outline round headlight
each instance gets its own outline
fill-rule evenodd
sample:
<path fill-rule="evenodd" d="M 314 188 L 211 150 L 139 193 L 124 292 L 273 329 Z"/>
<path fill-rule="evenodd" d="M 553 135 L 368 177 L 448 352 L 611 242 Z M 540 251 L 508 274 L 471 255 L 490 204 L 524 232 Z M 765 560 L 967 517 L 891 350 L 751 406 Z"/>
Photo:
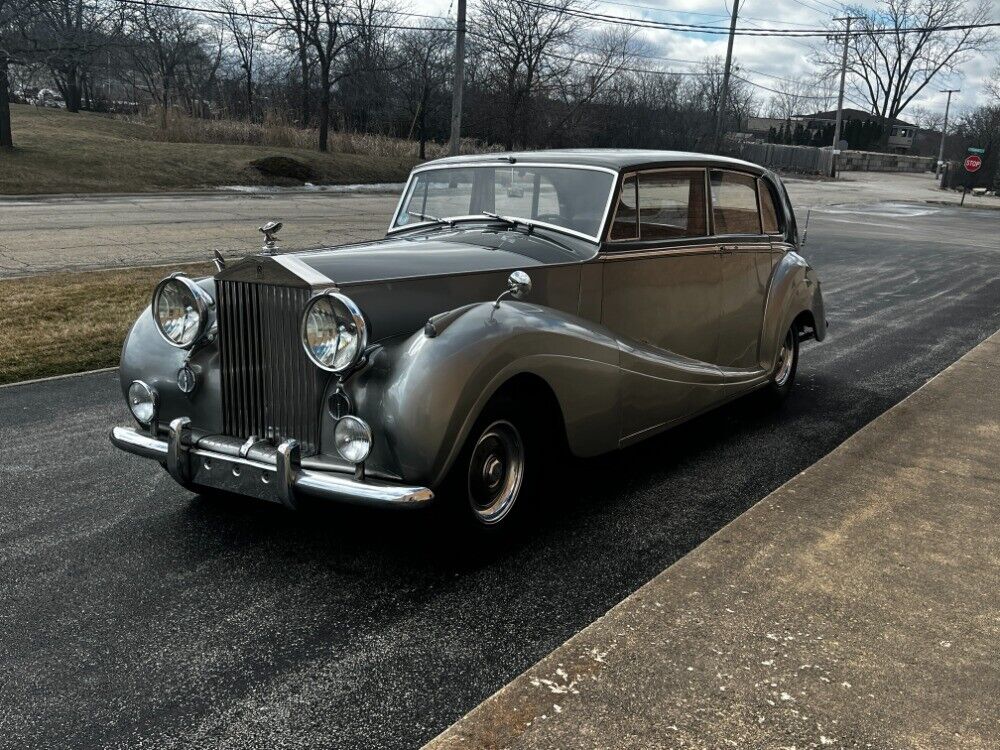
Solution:
<path fill-rule="evenodd" d="M 372 445 L 372 433 L 366 422 L 354 416 L 345 416 L 336 423 L 334 433 L 335 444 L 338 451 L 345 460 L 355 464 L 363 462 L 369 455 Z"/>
<path fill-rule="evenodd" d="M 342 295 L 330 292 L 322 294 L 312 299 L 305 310 L 302 326 L 302 337 L 304 349 L 312 361 L 322 369 L 337 373 L 345 372 L 357 362 L 367 343 L 367 329 L 362 313 L 353 301 Z"/>
<path fill-rule="evenodd" d="M 180 274 L 161 281 L 154 290 L 152 302 L 152 313 L 158 329 L 166 341 L 172 345 L 181 348 L 189 348 L 201 338 L 205 331 L 208 321 L 208 309 L 213 303 L 209 295 L 190 279 Z"/>
<path fill-rule="evenodd" d="M 157 403 L 156 392 L 144 382 L 137 380 L 130 384 L 127 397 L 128 405 L 135 419 L 143 425 L 149 425 L 156 415 Z"/>

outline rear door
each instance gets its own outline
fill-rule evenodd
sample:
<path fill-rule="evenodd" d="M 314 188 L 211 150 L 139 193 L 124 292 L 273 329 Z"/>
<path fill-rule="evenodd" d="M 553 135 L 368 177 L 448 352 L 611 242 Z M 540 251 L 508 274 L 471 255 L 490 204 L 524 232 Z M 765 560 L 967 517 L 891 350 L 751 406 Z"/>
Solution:
<path fill-rule="evenodd" d="M 763 229 L 756 176 L 733 170 L 712 169 L 710 174 L 712 221 L 721 257 L 720 316 L 718 351 L 718 363 L 724 368 L 752 370 L 759 369 L 759 349 L 766 297 L 773 264 L 771 238 Z"/>

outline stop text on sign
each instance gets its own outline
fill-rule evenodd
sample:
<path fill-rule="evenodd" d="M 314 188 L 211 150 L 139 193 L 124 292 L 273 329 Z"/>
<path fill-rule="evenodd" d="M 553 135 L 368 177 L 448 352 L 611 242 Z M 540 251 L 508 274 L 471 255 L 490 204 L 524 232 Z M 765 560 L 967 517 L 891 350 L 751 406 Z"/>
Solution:
<path fill-rule="evenodd" d="M 965 158 L 964 165 L 967 172 L 975 172 L 979 170 L 982 164 L 982 158 L 977 155 L 971 155 Z"/>

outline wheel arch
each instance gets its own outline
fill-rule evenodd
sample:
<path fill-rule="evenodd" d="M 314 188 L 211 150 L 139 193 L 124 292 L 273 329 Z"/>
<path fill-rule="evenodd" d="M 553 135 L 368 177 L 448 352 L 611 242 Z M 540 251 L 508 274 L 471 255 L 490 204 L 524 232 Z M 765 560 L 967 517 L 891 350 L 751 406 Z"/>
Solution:
<path fill-rule="evenodd" d="M 620 420 L 620 375 L 618 341 L 600 326 L 561 311 L 520 302 L 505 302 L 496 310 L 491 303 L 470 307 L 432 336 L 423 331 L 386 345 L 374 356 L 370 367 L 348 386 L 360 416 L 370 421 L 375 432 L 384 435 L 378 463 L 404 479 L 436 487 L 442 482 L 487 404 L 501 392 L 528 399 L 559 425 L 557 432 L 575 456 L 596 455 L 618 447 Z"/>
<path fill-rule="evenodd" d="M 825 311 L 820 281 L 814 269 L 797 252 L 788 252 L 780 260 L 772 274 L 766 302 L 760 350 L 760 366 L 766 369 L 772 366 L 787 331 L 794 325 L 811 328 L 811 337 L 821 342 L 825 337 L 826 329 Z"/>

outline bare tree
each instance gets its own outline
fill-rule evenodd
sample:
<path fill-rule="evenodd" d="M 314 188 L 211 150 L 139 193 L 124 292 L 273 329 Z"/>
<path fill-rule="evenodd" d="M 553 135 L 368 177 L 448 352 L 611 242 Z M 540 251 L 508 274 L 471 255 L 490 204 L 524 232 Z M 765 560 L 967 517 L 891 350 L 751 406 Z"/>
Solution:
<path fill-rule="evenodd" d="M 907 119 L 922 130 L 939 130 L 943 127 L 944 121 L 944 112 L 927 108 L 922 106 L 913 106 L 909 108 Z"/>
<path fill-rule="evenodd" d="M 565 55 L 557 56 L 557 50 L 568 44 L 583 26 L 583 20 L 567 11 L 583 7 L 578 0 L 557 0 L 544 4 L 527 3 L 516 0 L 481 0 L 474 17 L 474 25 L 481 30 L 478 48 L 484 65 L 492 78 L 496 91 L 502 99 L 505 124 L 504 142 L 507 148 L 512 149 L 516 141 L 523 143 L 533 123 L 531 109 L 534 99 L 557 80 L 566 77 L 574 60 Z"/>
<path fill-rule="evenodd" d="M 274 12 L 282 19 L 273 31 L 288 38 L 290 49 L 295 56 L 299 71 L 300 83 L 300 125 L 305 128 L 309 123 L 312 114 L 310 93 L 312 84 L 312 72 L 315 66 L 315 59 L 311 52 L 310 36 L 308 32 L 310 25 L 309 3 L 305 0 L 271 0 Z"/>
<path fill-rule="evenodd" d="M 239 65 L 245 77 L 245 102 L 247 119 L 253 119 L 254 111 L 254 72 L 255 61 L 267 30 L 257 18 L 258 10 L 253 0 L 216 0 L 218 8 L 222 11 L 221 17 L 224 28 L 235 47 Z"/>
<path fill-rule="evenodd" d="M 34 0 L 32 5 L 31 36 L 37 42 L 38 58 L 48 66 L 70 112 L 77 112 L 81 107 L 87 77 L 98 53 L 106 49 L 113 41 L 119 29 L 118 5 L 102 0 L 93 2 L 82 0 Z"/>
<path fill-rule="evenodd" d="M 990 0 L 881 0 L 874 10 L 860 6 L 845 6 L 844 14 L 858 17 L 857 33 L 852 33 L 849 43 L 848 69 L 853 93 L 867 104 L 880 121 L 882 128 L 881 148 L 885 149 L 891 130 L 891 124 L 936 76 L 953 72 L 971 56 L 988 48 L 993 38 L 992 30 L 972 28 L 945 30 L 948 26 L 978 24 L 988 21 L 992 11 Z M 843 38 L 834 32 L 817 61 L 829 74 L 840 67 Z M 921 29 L 915 32 L 903 32 L 910 28 Z"/>
<path fill-rule="evenodd" d="M 320 103 L 318 148 L 322 153 L 328 150 L 329 127 L 331 114 L 332 87 L 346 74 L 337 68 L 343 54 L 355 41 L 355 36 L 352 7 L 347 0 L 289 0 L 293 3 L 302 2 L 305 22 L 305 37 L 317 60 L 320 82 Z"/>
<path fill-rule="evenodd" d="M 440 94 L 446 86 L 450 69 L 452 37 L 444 33 L 422 30 L 408 32 L 401 37 L 399 54 L 401 59 L 400 76 L 402 85 L 404 105 L 412 118 L 407 137 L 412 138 L 415 131 L 419 144 L 419 159 L 425 159 L 428 134 L 427 120 L 431 111 L 441 100 Z"/>
<path fill-rule="evenodd" d="M 542 141 L 548 144 L 556 141 L 568 127 L 580 124 L 590 103 L 597 99 L 613 81 L 631 66 L 636 65 L 641 50 L 634 31 L 623 28 L 611 28 L 598 32 L 592 45 L 585 48 L 589 54 L 577 58 L 578 64 L 571 67 L 566 78 L 556 79 L 554 96 L 558 96 L 563 109 L 553 118 Z"/>
<path fill-rule="evenodd" d="M 823 82 L 807 76 L 798 76 L 790 78 L 776 80 L 770 87 L 775 89 L 768 102 L 767 111 L 769 117 L 787 120 L 808 110 L 812 111 L 825 108 L 830 102 L 824 103 L 821 99 L 817 99 L 817 95 L 822 93 L 825 89 Z"/>
<path fill-rule="evenodd" d="M 23 23 L 27 16 L 25 0 L 0 0 L 0 151 L 8 151 L 13 149 L 13 138 L 9 103 L 10 99 L 9 67 L 21 61 L 25 43 L 23 32 Z"/>
<path fill-rule="evenodd" d="M 130 61 L 139 78 L 140 84 L 156 102 L 160 110 L 160 128 L 166 130 L 168 123 L 168 112 L 177 83 L 178 74 L 185 59 L 190 55 L 200 51 L 202 36 L 197 19 L 189 12 L 144 0 L 128 6 L 127 26 L 133 37 L 133 42 L 130 46 Z"/>

